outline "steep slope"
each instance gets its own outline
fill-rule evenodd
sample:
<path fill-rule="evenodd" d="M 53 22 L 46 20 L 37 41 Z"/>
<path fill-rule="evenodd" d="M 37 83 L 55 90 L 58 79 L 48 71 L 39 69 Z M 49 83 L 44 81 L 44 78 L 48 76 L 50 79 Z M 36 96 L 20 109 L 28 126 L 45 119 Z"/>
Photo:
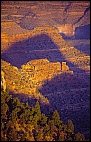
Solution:
<path fill-rule="evenodd" d="M 45 1 L 37 2 L 38 1 L 34 2 L 33 1 L 27 2 L 22 2 L 22 4 L 19 0 L 19 2 L 2 2 L 1 9 L 2 7 L 2 21 L 12 21 L 18 24 L 21 28 L 26 29 L 32 30 L 32 29 L 37 27 L 38 26 L 43 26 L 48 25 L 53 27 L 53 26 L 59 29 L 59 32 L 62 26 L 67 25 L 71 30 L 73 26 L 74 27 L 73 30 L 74 32 L 74 28 L 78 27 L 82 25 L 85 25 L 90 24 L 90 5 L 89 1 L 82 1 L 78 2 L 68 1 L 70 2 L 66 1 L 63 2 L 59 1 L 60 2 L 55 1 L 53 2 L 49 1 L 43 2 Z M 64 28 L 66 32 L 67 30 L 69 30 Z"/>
<path fill-rule="evenodd" d="M 25 39 L 26 39 L 36 36 L 34 35 L 46 34 L 51 38 L 54 43 L 56 43 L 57 47 L 58 46 L 60 53 L 64 56 L 65 60 L 66 60 L 73 63 L 75 65 L 79 68 L 83 70 L 85 70 L 89 71 L 90 69 L 89 67 L 90 57 L 88 56 L 84 53 L 73 47 L 69 47 L 71 46 L 69 45 L 64 41 L 66 40 L 63 40 L 62 36 L 59 35 L 61 34 L 59 34 L 57 29 L 56 28 L 52 28 L 52 27 L 47 26 L 45 27 L 40 27 L 36 28 L 33 30 L 29 32 L 20 34 L 13 35 L 11 36 L 9 41 L 9 45 L 8 47 L 16 42 L 21 41 Z"/>
<path fill-rule="evenodd" d="M 29 62 L 25 65 L 23 65 L 21 69 L 19 69 L 16 67 L 12 66 L 8 63 L 4 61 L 0 62 L 2 63 L 2 70 L 4 71 L 5 75 L 6 82 L 7 84 L 7 88 L 14 93 L 21 94 L 25 94 L 31 97 L 33 97 L 41 101 L 42 102 L 48 103 L 49 101 L 48 102 L 47 98 L 43 97 L 40 93 L 38 89 L 38 88 L 42 86 L 44 81 L 47 80 L 49 80 L 55 76 L 55 75 L 60 74 L 60 63 L 51 63 L 47 60 L 46 59 L 44 59 L 39 60 L 34 60 L 30 62 Z"/>

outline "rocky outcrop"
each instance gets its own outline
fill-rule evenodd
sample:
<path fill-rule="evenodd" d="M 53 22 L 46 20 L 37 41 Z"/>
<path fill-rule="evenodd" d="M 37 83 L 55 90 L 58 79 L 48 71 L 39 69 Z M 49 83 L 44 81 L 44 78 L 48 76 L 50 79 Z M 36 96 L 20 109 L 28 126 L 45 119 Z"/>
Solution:
<path fill-rule="evenodd" d="M 19 69 L 16 67 L 12 66 L 6 62 L 4 61 L 2 61 L 2 68 L 4 71 L 8 89 L 13 92 L 19 94 L 25 94 L 30 97 L 33 97 L 41 101 L 42 102 L 49 103 L 48 99 L 43 96 L 40 92 L 39 90 L 41 87 L 45 82 L 45 81 L 49 81 L 56 76 L 61 74 L 65 72 L 72 73 L 72 71 L 70 71 L 68 65 L 67 67 L 66 62 L 62 62 L 60 65 L 60 62 L 54 62 L 56 63 L 50 62 L 46 59 L 40 59 L 38 60 L 33 60 L 22 66 L 21 69 Z M 5 82 L 3 79 L 4 91 L 5 89 Z"/>
<path fill-rule="evenodd" d="M 1 88 L 4 90 L 2 91 L 6 91 L 6 82 L 4 73 L 1 69 Z"/>
<path fill-rule="evenodd" d="M 59 33 L 63 33 L 68 36 L 73 36 L 75 33 L 75 26 L 71 24 L 63 24 L 57 27 L 59 32 Z"/>
<path fill-rule="evenodd" d="M 69 72 L 70 71 L 69 67 L 68 67 L 66 62 L 62 62 L 61 65 L 61 71 L 63 72 L 67 72 L 68 71 Z"/>

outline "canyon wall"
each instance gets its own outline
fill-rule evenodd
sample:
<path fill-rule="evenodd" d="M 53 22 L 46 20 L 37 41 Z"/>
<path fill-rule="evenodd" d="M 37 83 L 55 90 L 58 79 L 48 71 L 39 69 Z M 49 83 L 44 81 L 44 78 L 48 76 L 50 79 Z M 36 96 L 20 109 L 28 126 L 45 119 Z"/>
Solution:
<path fill-rule="evenodd" d="M 73 35 L 76 27 L 82 26 L 90 24 L 90 2 L 88 1 L 67 1 L 46 1 L 40 1 L 42 2 L 35 1 L 37 2 L 31 1 L 27 2 L 21 1 L 23 2 L 17 1 L 19 2 L 11 1 L 3 1 L 1 4 L 2 11 L 1 14 L 1 18 L 2 22 L 8 21 L 8 22 L 12 21 L 14 22 L 22 28 L 20 30 L 21 33 L 21 31 L 23 32 L 24 30 L 21 30 L 22 29 L 30 30 L 35 28 L 36 27 L 46 26 L 46 25 L 50 26 L 54 27 L 53 26 L 57 28 L 59 32 L 62 32 L 68 35 Z M 4 29 L 4 27 L 2 27 L 2 32 Z M 15 29 L 13 29 L 15 31 L 17 30 L 15 26 Z M 11 31 L 8 31 L 12 33 L 12 30 Z M 17 31 L 18 32 L 19 34 L 19 31 Z"/>

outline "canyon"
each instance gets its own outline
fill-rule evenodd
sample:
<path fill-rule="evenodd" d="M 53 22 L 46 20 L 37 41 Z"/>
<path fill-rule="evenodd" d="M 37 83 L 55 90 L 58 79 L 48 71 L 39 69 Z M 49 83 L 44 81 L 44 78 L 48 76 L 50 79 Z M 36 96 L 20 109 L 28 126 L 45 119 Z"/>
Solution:
<path fill-rule="evenodd" d="M 61 113 L 64 120 L 71 117 L 77 125 L 77 129 L 80 129 L 84 134 L 89 135 L 89 94 L 90 64 L 90 57 L 88 53 L 89 47 L 90 49 L 89 36 L 90 14 L 89 2 L 86 1 L 82 2 L 75 2 L 71 1 L 59 2 L 56 1 L 52 2 L 48 1 L 34 2 L 35 1 L 27 2 L 21 1 L 17 2 L 9 1 L 2 1 L 1 9 L 1 43 L 2 41 L 1 50 L 1 68 L 4 73 L 4 77 L 6 82 L 6 87 L 18 97 L 23 93 L 23 99 L 25 102 L 29 100 L 30 104 L 34 98 L 38 100 L 43 104 L 49 105 L 49 111 L 56 109 Z M 46 113 L 47 108 L 44 108 Z M 81 37 L 85 34 L 84 38 Z M 80 37 L 77 39 L 75 38 Z"/>

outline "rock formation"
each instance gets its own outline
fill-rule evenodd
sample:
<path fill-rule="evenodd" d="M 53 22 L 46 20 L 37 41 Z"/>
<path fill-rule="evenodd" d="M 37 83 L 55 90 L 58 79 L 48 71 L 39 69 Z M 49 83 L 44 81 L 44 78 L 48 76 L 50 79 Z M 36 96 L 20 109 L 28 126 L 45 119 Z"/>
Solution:
<path fill-rule="evenodd" d="M 32 29 L 39 26 L 39 27 L 47 25 L 58 28 L 58 29 L 60 33 L 60 30 L 66 34 L 69 35 L 69 33 L 74 33 L 74 28 L 78 27 L 82 25 L 90 24 L 90 2 L 88 1 L 67 1 L 56 1 L 50 2 L 52 1 L 45 1 L 37 2 L 30 1 L 25 3 L 25 2 L 20 3 L 22 2 L 5 1 L 4 3 L 3 1 L 1 5 L 2 11 L 1 19 L 2 17 L 2 22 L 4 21 L 12 22 L 12 21 L 16 23 L 21 27 L 18 31 L 15 25 L 14 33 L 16 30 L 18 33 L 22 31 L 23 33 L 24 29 Z M 69 30 L 65 27 L 69 27 L 70 28 L 72 32 L 68 32 Z M 2 27 L 2 32 L 4 28 L 5 27 Z M 10 33 L 9 29 L 6 30 Z M 72 30 L 73 28 L 73 32 Z M 12 30 L 11 32 L 13 32 Z"/>
<path fill-rule="evenodd" d="M 66 72 L 70 70 L 68 66 L 67 67 L 66 62 L 62 62 L 61 65 L 61 70 L 62 72 Z"/>
<path fill-rule="evenodd" d="M 6 82 L 4 74 L 4 73 L 1 69 L 1 89 L 2 87 L 3 91 L 6 91 Z"/>
<path fill-rule="evenodd" d="M 16 67 L 12 66 L 6 62 L 4 61 L 2 61 L 2 69 L 4 70 L 5 74 L 6 82 L 3 77 L 3 81 L 4 91 L 5 89 L 5 84 L 7 81 L 7 86 L 9 90 L 15 93 L 21 94 L 25 94 L 31 97 L 33 97 L 43 102 L 48 103 L 48 102 L 47 98 L 43 97 L 43 95 L 39 92 L 39 88 L 46 82 L 44 81 L 48 81 L 50 80 L 56 76 L 61 74 L 65 72 L 72 73 L 74 73 L 73 72 L 69 70 L 68 65 L 67 67 L 66 62 L 62 62 L 62 69 L 60 62 L 51 63 L 46 59 L 42 59 L 38 60 L 33 60 L 22 66 L 21 69 L 19 69 Z"/>

